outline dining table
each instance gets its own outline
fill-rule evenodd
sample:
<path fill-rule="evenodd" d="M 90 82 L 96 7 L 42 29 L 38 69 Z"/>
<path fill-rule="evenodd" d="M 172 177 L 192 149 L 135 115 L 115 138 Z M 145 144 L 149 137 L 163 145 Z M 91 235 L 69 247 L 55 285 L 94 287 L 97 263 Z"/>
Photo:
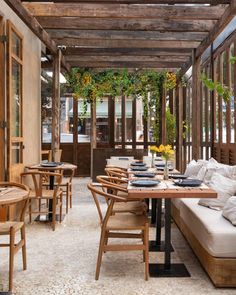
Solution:
<path fill-rule="evenodd" d="M 158 180 L 158 184 L 152 187 L 137 187 L 132 184 L 134 177 L 131 176 L 128 185 L 128 198 L 131 199 L 140 199 L 140 200 L 148 198 L 153 199 L 157 199 L 158 201 L 157 209 L 160 211 L 157 218 L 156 241 L 157 246 L 163 246 L 164 256 L 164 263 L 155 263 L 149 264 L 150 277 L 189 277 L 190 275 L 186 267 L 183 263 L 173 263 L 171 260 L 171 253 L 173 249 L 171 242 L 171 200 L 175 198 L 217 198 L 217 192 L 211 188 L 204 184 L 197 187 L 184 186 L 177 186 L 172 179 L 167 180 L 163 180 L 163 175 L 156 175 L 154 179 Z M 164 221 L 164 229 L 165 237 L 164 241 L 161 241 L 161 226 L 160 213 L 162 200 L 163 198 L 165 206 Z"/>
<path fill-rule="evenodd" d="M 70 163 L 62 162 L 51 162 L 43 161 L 40 163 L 26 166 L 27 169 L 34 170 L 52 172 L 60 171 L 72 170 L 76 170 L 78 166 Z M 50 176 L 49 183 L 49 189 L 52 190 L 54 189 L 54 185 L 55 179 L 54 181 L 54 176 Z M 52 212 L 53 206 L 53 200 L 51 199 L 49 199 L 49 211 Z M 52 213 L 49 213 L 47 217 L 48 222 L 49 221 L 52 221 Z M 59 220 L 59 216 L 57 214 L 56 216 L 56 220 Z M 64 217 L 65 216 L 62 216 L 62 220 Z"/>
<path fill-rule="evenodd" d="M 5 187 L 4 183 L 0 183 L 0 222 L 2 222 L 6 221 L 7 217 L 7 214 L 6 207 L 10 206 L 22 201 L 28 197 L 29 192 L 24 189 L 17 187 Z"/>

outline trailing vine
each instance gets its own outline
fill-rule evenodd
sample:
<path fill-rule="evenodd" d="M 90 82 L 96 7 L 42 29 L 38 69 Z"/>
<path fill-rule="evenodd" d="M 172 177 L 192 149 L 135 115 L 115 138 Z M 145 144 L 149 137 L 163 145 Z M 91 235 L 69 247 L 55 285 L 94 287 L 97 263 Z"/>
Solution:
<path fill-rule="evenodd" d="M 159 137 L 160 115 L 159 117 L 160 109 L 160 99 L 164 88 L 167 90 L 173 89 L 176 85 L 176 75 L 165 71 L 161 72 L 158 72 L 154 70 L 141 70 L 130 72 L 126 69 L 118 70 L 106 70 L 98 72 L 90 69 L 82 68 L 74 68 L 67 76 L 68 85 L 71 89 L 73 93 L 73 97 L 77 99 L 83 99 L 83 111 L 81 116 L 85 117 L 87 112 L 88 104 L 93 101 L 108 96 L 114 97 L 123 95 L 143 100 L 143 105 L 144 119 L 147 119 L 151 112 L 154 117 L 152 125 L 154 139 L 157 141 Z"/>

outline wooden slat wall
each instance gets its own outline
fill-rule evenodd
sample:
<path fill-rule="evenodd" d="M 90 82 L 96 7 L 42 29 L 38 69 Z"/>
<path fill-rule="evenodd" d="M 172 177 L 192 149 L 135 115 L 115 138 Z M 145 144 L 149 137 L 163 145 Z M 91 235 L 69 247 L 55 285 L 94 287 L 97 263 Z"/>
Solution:
<path fill-rule="evenodd" d="M 200 91 L 200 126 L 200 153 L 199 158 L 209 159 L 212 155 L 219 162 L 232 165 L 236 165 L 236 95 L 234 97 L 234 103 L 227 102 L 226 106 L 226 110 L 224 110 L 224 103 L 222 98 L 218 96 L 216 92 L 210 92 L 201 84 Z M 219 81 L 232 89 L 232 91 L 236 94 L 236 63 L 231 65 L 230 60 L 231 55 L 230 48 L 234 43 L 234 47 L 232 55 L 236 55 L 236 31 L 214 52 L 213 52 L 209 59 L 204 62 L 201 66 L 201 71 L 203 71 L 211 78 L 215 81 Z M 189 137 L 183 145 L 187 146 L 191 145 L 190 138 Z M 187 96 L 186 101 L 189 102 L 191 97 L 190 91 L 187 91 Z M 186 116 L 189 117 L 190 111 L 187 104 Z M 206 129 L 205 138 L 203 136 L 203 130 Z M 234 136 L 230 133 L 234 127 Z M 191 159 L 191 157 L 186 159 L 188 163 Z M 234 70 L 232 74 L 231 70 L 232 66 Z M 224 58 L 225 60 L 225 71 L 224 68 Z M 223 129 L 225 124 L 225 131 Z"/>

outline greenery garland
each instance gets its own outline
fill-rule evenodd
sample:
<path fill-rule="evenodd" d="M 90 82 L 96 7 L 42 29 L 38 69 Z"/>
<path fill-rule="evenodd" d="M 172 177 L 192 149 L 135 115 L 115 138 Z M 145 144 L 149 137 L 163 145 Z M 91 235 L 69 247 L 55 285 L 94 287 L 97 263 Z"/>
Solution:
<path fill-rule="evenodd" d="M 88 104 L 95 100 L 99 99 L 102 100 L 102 98 L 109 95 L 113 98 L 123 95 L 143 100 L 143 105 L 144 119 L 147 119 L 151 113 L 154 118 L 152 125 L 153 131 L 153 136 L 156 142 L 159 137 L 159 130 L 160 120 L 159 116 L 160 110 L 160 100 L 162 95 L 163 89 L 170 90 L 176 87 L 176 74 L 164 71 L 160 72 L 153 70 L 141 70 L 130 72 L 126 69 L 118 70 L 112 70 L 112 69 L 101 71 L 97 71 L 85 68 L 74 68 L 67 76 L 68 85 L 71 89 L 73 93 L 73 97 L 77 99 L 82 97 L 83 101 L 83 111 L 81 115 L 82 118 L 86 116 Z"/>

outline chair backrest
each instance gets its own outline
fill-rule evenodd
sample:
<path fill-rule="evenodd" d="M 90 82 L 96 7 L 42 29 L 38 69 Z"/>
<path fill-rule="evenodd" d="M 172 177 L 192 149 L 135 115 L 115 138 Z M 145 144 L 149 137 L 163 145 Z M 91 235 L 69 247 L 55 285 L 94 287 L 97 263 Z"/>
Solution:
<path fill-rule="evenodd" d="M 108 176 L 114 177 L 123 178 L 127 179 L 128 175 L 128 173 L 123 170 L 119 168 L 111 168 L 107 167 L 106 169 L 105 167 L 105 171 Z"/>
<path fill-rule="evenodd" d="M 126 201 L 127 199 L 123 197 L 121 197 L 108 193 L 108 191 L 112 189 L 112 186 L 104 184 L 100 184 L 99 187 L 97 184 L 89 183 L 87 186 L 89 190 L 90 190 L 94 200 L 98 213 L 100 221 L 100 225 L 102 225 L 106 216 L 111 213 L 113 206 L 115 201 Z M 102 211 L 100 204 L 99 197 L 103 197 L 107 202 L 108 208 L 105 216 L 103 216 Z"/>
<path fill-rule="evenodd" d="M 119 188 L 123 191 L 127 191 L 127 187 L 128 181 L 127 179 L 123 179 L 118 177 L 116 177 L 105 175 L 99 175 L 97 176 L 97 180 L 100 184 L 101 183 L 109 185 L 115 185 L 117 187 L 121 187 Z"/>
<path fill-rule="evenodd" d="M 30 172 L 25 172 L 21 174 L 21 181 L 22 183 L 27 180 L 25 179 L 27 178 L 31 179 L 33 182 L 34 189 L 36 197 L 38 198 L 42 197 L 43 184 L 45 183 L 45 179 L 47 182 L 52 176 L 54 179 L 54 189 L 53 187 L 54 193 L 54 197 L 58 196 L 57 195 L 57 192 L 62 181 L 62 174 L 60 173 L 51 172 L 43 171 L 28 171 Z"/>
<path fill-rule="evenodd" d="M 16 205 L 20 205 L 17 207 L 20 211 L 19 214 L 16 215 L 14 219 L 15 220 L 24 221 L 25 215 L 27 208 L 29 196 L 29 192 L 30 192 L 29 188 L 25 185 L 19 183 L 11 182 L 0 182 L 0 187 L 15 189 L 20 189 L 18 193 L 19 194 L 23 189 L 26 193 L 26 197 L 23 198 L 18 201 L 15 201 L 11 202 L 5 206 L 3 207 L 6 207 L 8 209 L 6 213 L 6 217 L 9 221 L 11 219 L 10 217 L 9 210 L 11 206 Z M 17 191 L 14 193 L 17 194 Z M 11 192 L 7 193 L 10 194 L 10 193 Z M 7 221 L 6 219 L 5 221 Z"/>

